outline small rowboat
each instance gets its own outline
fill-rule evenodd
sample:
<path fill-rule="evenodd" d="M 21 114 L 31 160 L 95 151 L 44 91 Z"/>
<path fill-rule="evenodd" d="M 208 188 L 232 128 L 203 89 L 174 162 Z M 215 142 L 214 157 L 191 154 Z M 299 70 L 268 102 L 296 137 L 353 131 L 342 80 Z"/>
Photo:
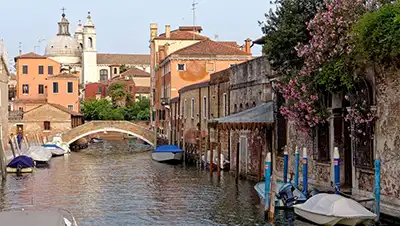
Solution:
<path fill-rule="evenodd" d="M 7 166 L 6 171 L 9 173 L 30 173 L 33 171 L 34 163 L 33 159 L 27 156 L 22 155 L 14 158 Z"/>
<path fill-rule="evenodd" d="M 159 162 L 181 162 L 183 158 L 183 155 L 184 151 L 177 146 L 175 145 L 162 145 L 164 146 L 159 146 L 157 149 L 152 152 L 152 159 Z"/>
<path fill-rule="evenodd" d="M 375 219 L 376 215 L 365 208 L 360 204 L 354 200 L 335 194 L 330 194 L 322 193 L 314 196 L 307 200 L 305 203 L 301 204 L 294 205 L 294 209 L 295 213 L 301 217 L 306 219 L 317 224 L 322 225 L 332 226 L 337 224 L 344 225 L 353 226 L 367 222 Z"/>

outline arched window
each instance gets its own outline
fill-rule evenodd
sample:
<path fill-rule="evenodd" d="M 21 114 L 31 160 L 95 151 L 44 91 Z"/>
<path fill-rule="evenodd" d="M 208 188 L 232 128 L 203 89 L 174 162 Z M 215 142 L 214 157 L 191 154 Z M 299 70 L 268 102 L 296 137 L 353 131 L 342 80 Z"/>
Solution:
<path fill-rule="evenodd" d="M 93 46 L 93 41 L 91 37 L 89 37 L 88 40 L 88 48 L 92 48 Z"/>
<path fill-rule="evenodd" d="M 253 102 L 253 107 L 256 107 L 256 102 Z"/>
<path fill-rule="evenodd" d="M 246 109 L 250 108 L 249 107 L 249 104 L 247 102 L 245 105 Z"/>
<path fill-rule="evenodd" d="M 114 68 L 114 75 L 117 74 L 117 68 Z"/>
<path fill-rule="evenodd" d="M 238 105 L 234 104 L 234 113 L 238 112 L 237 111 L 237 106 Z"/>
<path fill-rule="evenodd" d="M 240 104 L 239 109 L 239 111 L 242 111 L 243 110 L 243 106 L 244 105 Z"/>
<path fill-rule="evenodd" d="M 108 70 L 104 69 L 101 69 L 100 72 L 100 81 L 104 81 L 108 80 Z"/>

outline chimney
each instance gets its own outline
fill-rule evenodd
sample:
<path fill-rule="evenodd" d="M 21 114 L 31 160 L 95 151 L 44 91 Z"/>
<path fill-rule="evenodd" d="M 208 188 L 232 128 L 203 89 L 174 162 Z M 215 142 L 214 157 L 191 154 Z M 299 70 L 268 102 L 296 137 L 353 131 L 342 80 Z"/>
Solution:
<path fill-rule="evenodd" d="M 22 50 L 20 48 L 19 52 L 19 56 L 22 56 Z"/>
<path fill-rule="evenodd" d="M 168 38 L 169 40 L 170 36 L 170 25 L 165 25 L 165 32 L 166 38 Z"/>
<path fill-rule="evenodd" d="M 251 39 L 249 38 L 245 40 L 245 45 L 244 48 L 245 46 L 244 50 L 246 53 L 251 54 Z"/>
<path fill-rule="evenodd" d="M 151 25 L 150 23 L 150 39 L 151 41 L 158 36 L 158 25 L 156 23 L 152 23 Z"/>
<path fill-rule="evenodd" d="M 159 46 L 159 63 L 161 63 L 165 58 L 165 46 Z"/>

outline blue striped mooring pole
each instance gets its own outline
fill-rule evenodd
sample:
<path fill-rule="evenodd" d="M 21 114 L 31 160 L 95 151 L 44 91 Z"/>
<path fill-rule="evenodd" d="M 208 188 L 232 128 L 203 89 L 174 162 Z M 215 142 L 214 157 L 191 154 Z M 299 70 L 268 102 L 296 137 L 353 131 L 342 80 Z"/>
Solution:
<path fill-rule="evenodd" d="M 375 186 L 374 190 L 375 202 L 375 213 L 377 216 L 376 221 L 379 221 L 380 215 L 380 191 L 381 187 L 380 185 L 381 169 L 381 161 L 378 159 L 376 159 L 375 162 Z"/>
<path fill-rule="evenodd" d="M 284 156 L 284 171 L 283 180 L 284 184 L 287 183 L 288 179 L 287 174 L 288 176 L 288 153 L 285 147 Z"/>
<path fill-rule="evenodd" d="M 300 161 L 298 148 L 296 145 L 295 154 L 295 170 L 294 187 L 297 188 L 298 188 L 299 182 L 298 184 L 299 178 L 299 167 Z"/>
<path fill-rule="evenodd" d="M 303 193 L 307 198 L 308 196 L 308 164 L 307 149 L 305 148 L 303 148 Z"/>
<path fill-rule="evenodd" d="M 339 152 L 338 147 L 335 147 L 334 150 L 334 177 L 335 189 L 335 193 L 338 194 L 340 193 L 340 156 Z"/>
<path fill-rule="evenodd" d="M 271 152 L 268 152 L 265 161 L 265 197 L 264 201 L 265 207 L 265 219 L 268 219 L 268 215 L 270 206 L 270 196 L 271 190 L 270 192 L 271 186 Z"/>

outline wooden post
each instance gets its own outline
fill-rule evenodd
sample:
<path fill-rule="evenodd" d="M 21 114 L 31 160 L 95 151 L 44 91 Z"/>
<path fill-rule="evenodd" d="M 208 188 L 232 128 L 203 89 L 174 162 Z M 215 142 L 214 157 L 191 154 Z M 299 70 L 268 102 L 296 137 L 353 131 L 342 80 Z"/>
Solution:
<path fill-rule="evenodd" d="M 221 150 L 222 146 L 221 148 L 220 137 L 220 132 L 218 128 L 217 132 L 218 136 L 217 134 L 217 146 L 218 144 L 217 148 L 218 152 L 217 150 L 218 158 L 217 158 L 218 160 L 217 166 L 218 168 L 218 179 L 220 178 L 221 174 Z"/>
<path fill-rule="evenodd" d="M 11 136 L 9 138 L 9 142 L 11 150 L 13 154 L 14 159 L 16 157 L 16 153 L 14 147 Z"/>
<path fill-rule="evenodd" d="M 335 147 L 334 150 L 334 174 L 335 192 L 336 194 L 340 194 L 340 156 L 339 152 L 338 147 Z"/>
<path fill-rule="evenodd" d="M 380 215 L 380 193 L 381 187 L 380 183 L 381 175 L 381 163 L 380 159 L 376 159 L 374 164 L 375 166 L 375 178 L 374 189 L 375 205 L 375 209 L 374 211 L 377 216 L 375 220 L 378 221 L 379 221 Z"/>
<path fill-rule="evenodd" d="M 270 209 L 271 193 L 271 154 L 272 153 L 268 152 L 265 159 L 264 173 L 265 177 L 265 184 L 264 193 L 265 191 L 264 197 L 265 195 L 264 204 L 264 214 L 265 220 L 268 220 L 269 216 Z"/>
<path fill-rule="evenodd" d="M 210 144 L 210 167 L 209 165 L 210 169 L 210 175 L 212 178 L 213 174 L 213 156 L 214 146 L 212 141 Z"/>
<path fill-rule="evenodd" d="M 2 126 L 0 126 L 0 163 L 2 178 L 4 181 L 6 178 L 6 168 L 5 155 L 5 151 L 3 147 L 4 147 L 3 142 L 3 137 Z"/>
<path fill-rule="evenodd" d="M 239 154 L 240 144 L 238 141 L 237 145 L 236 156 L 236 172 L 235 177 L 236 183 L 238 183 L 240 171 L 239 173 Z"/>
<path fill-rule="evenodd" d="M 299 171 L 300 160 L 299 155 L 300 155 L 298 150 L 298 146 L 296 146 L 295 153 L 295 170 L 294 187 L 297 188 L 298 188 L 298 185 Z"/>

